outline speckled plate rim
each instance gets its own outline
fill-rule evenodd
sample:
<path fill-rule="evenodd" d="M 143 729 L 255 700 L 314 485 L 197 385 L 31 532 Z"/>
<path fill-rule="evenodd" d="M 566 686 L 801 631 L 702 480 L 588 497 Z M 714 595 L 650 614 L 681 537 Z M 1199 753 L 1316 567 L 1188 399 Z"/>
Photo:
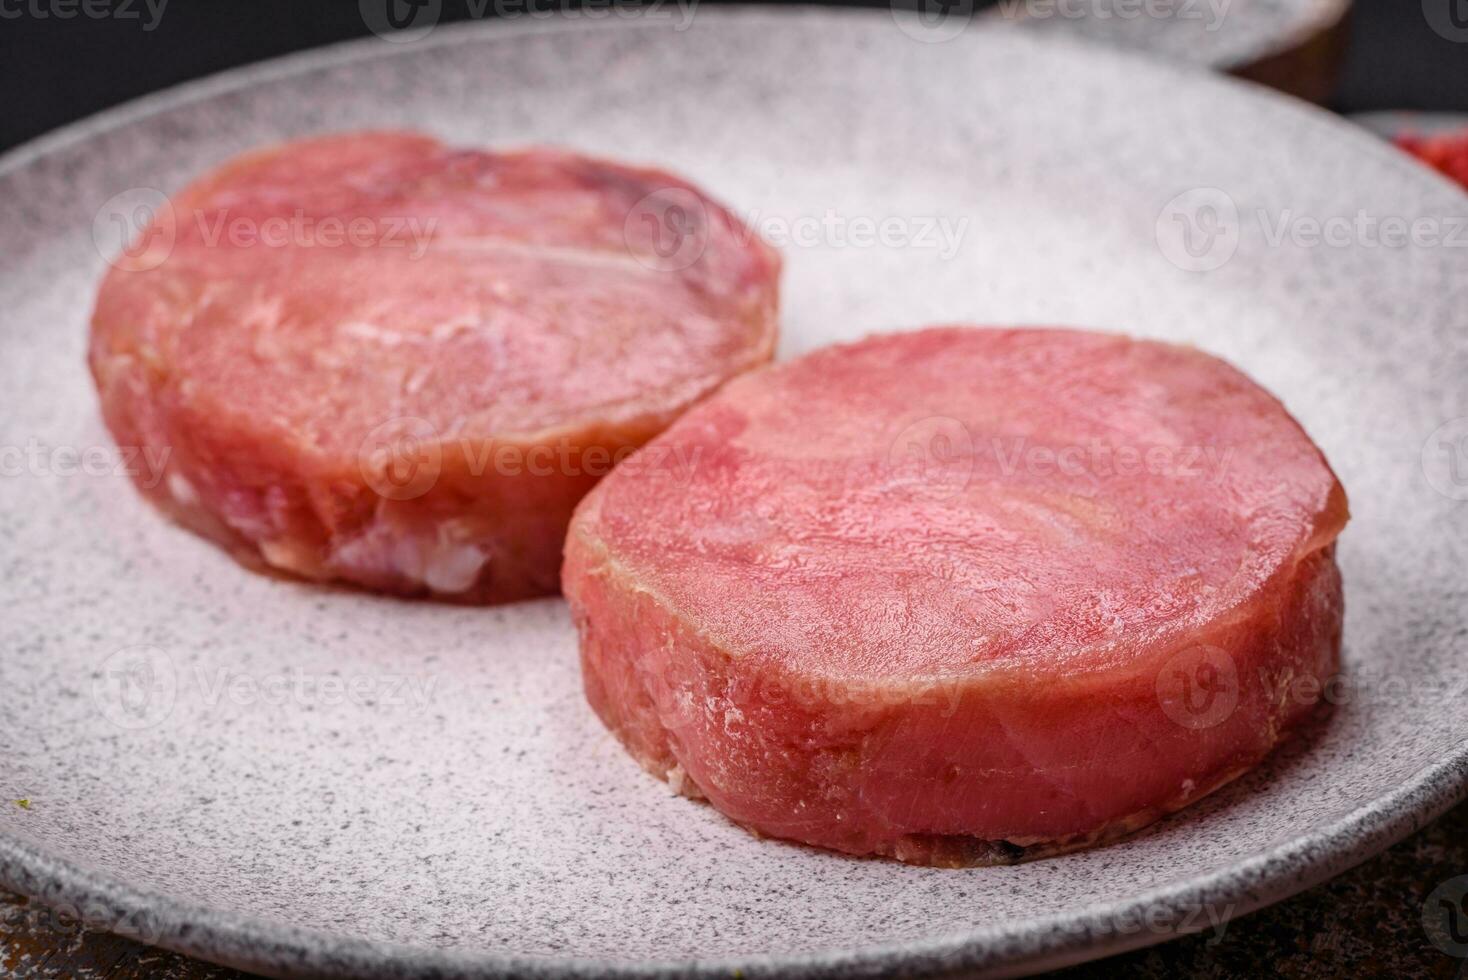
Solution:
<path fill-rule="evenodd" d="M 1297 49 L 1324 33 L 1347 26 L 1346 22 L 1353 12 L 1355 0 L 1315 0 L 1309 18 L 1296 25 L 1292 31 L 1280 35 L 1243 57 L 1229 57 L 1207 62 L 1209 66 L 1221 71 L 1231 71 L 1243 69 Z M 992 22 L 1021 25 L 1028 19 L 1036 19 L 1027 7 L 1020 7 L 1018 13 L 1007 13 L 1000 5 L 984 10 L 982 17 Z"/>
<path fill-rule="evenodd" d="M 1381 110 L 1353 114 L 1346 118 L 1385 139 L 1390 139 L 1399 133 L 1405 131 L 1427 135 L 1460 130 L 1468 131 L 1468 113 L 1454 112 L 1435 112 L 1411 110 Z"/>
<path fill-rule="evenodd" d="M 1468 795 L 1468 746 L 1466 742 L 1455 755 L 1423 767 L 1390 793 L 1356 807 L 1325 827 L 1282 842 L 1229 868 L 1142 892 L 1130 899 L 1016 924 L 978 927 L 960 934 L 848 951 L 639 962 L 529 956 L 492 951 L 419 947 L 343 936 L 176 899 L 95 871 L 0 830 L 0 885 L 48 905 L 82 913 L 88 923 L 107 923 L 113 932 L 207 961 L 278 976 L 551 978 L 784 977 L 821 978 L 974 973 L 1007 977 L 1057 968 L 1150 945 L 1207 926 L 1127 930 L 1123 922 L 1187 922 L 1197 908 L 1228 908 L 1233 919 L 1291 896 L 1346 871 L 1426 825 Z M 0 156 L 0 177 L 15 173 L 49 154 L 170 109 L 281 78 L 353 62 L 392 57 L 399 48 L 370 37 L 305 51 L 188 82 L 107 110 L 27 142 Z M 1217 77 L 1134 55 L 1108 52 L 1103 56 L 1131 61 L 1137 73 L 1189 77 L 1193 85 L 1234 96 L 1286 102 L 1315 125 L 1336 130 L 1359 154 L 1377 152 L 1403 164 L 1404 179 L 1457 188 L 1450 181 L 1371 138 L 1351 122 L 1248 82 Z M 645 29 L 639 22 L 590 25 L 569 23 L 470 23 L 439 27 L 433 40 L 418 40 L 412 50 L 550 32 Z M 792 16 L 815 16 L 809 6 L 794 13 L 728 5 L 702 14 L 717 19 L 766 19 L 775 25 Z M 1015 43 L 1066 45 L 1097 57 L 1096 45 L 1048 38 Z M 819 16 L 853 18 L 884 17 L 871 11 L 830 9 Z"/>

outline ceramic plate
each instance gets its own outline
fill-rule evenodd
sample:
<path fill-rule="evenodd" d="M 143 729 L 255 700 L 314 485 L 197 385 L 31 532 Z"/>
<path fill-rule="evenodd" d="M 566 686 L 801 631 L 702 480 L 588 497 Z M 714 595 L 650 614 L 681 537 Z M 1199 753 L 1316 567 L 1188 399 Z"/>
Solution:
<path fill-rule="evenodd" d="M 1468 709 L 1462 660 L 1468 617 L 1468 252 L 1464 193 L 1352 125 L 1252 87 L 1095 48 L 975 25 L 948 39 L 885 13 L 699 11 L 689 24 L 669 5 L 635 18 L 440 28 L 411 42 L 371 40 L 223 76 L 108 113 L 13 153 L 0 164 L 0 215 L 8 254 L 0 272 L 0 559 L 4 565 L 0 643 L 0 881 L 95 924 L 208 959 L 274 974 L 429 976 L 867 975 L 890 970 L 1022 972 L 1113 952 L 1226 921 L 1360 862 L 1461 798 L 1468 784 Z M 470 144 L 558 143 L 684 171 L 739 209 L 787 255 L 782 357 L 875 331 L 946 321 L 1086 325 L 1196 344 L 1236 362 L 1285 401 L 1338 467 L 1356 515 L 1339 547 L 1347 591 L 1346 680 L 1332 716 L 1252 775 L 1132 841 L 1017 867 L 948 871 L 843 857 L 753 837 L 645 775 L 612 741 L 582 700 L 572 623 L 558 598 L 481 610 L 387 600 L 256 576 L 144 506 L 124 473 L 153 465 L 111 448 L 82 360 L 92 290 L 139 204 L 247 147 L 328 129 L 407 125 Z"/>
<path fill-rule="evenodd" d="M 1391 138 L 1403 133 L 1427 135 L 1468 130 L 1468 114 L 1406 111 L 1384 111 L 1354 114 L 1351 120 L 1386 138 Z"/>
<path fill-rule="evenodd" d="M 1169 2 L 1123 0 L 997 0 L 985 15 L 1009 20 L 1035 33 L 1080 37 L 1165 58 L 1183 64 L 1205 65 L 1223 70 L 1243 68 L 1293 48 L 1336 26 L 1348 13 L 1352 0 L 1173 0 Z M 936 0 L 927 0 L 934 26 L 944 21 L 937 16 Z"/>

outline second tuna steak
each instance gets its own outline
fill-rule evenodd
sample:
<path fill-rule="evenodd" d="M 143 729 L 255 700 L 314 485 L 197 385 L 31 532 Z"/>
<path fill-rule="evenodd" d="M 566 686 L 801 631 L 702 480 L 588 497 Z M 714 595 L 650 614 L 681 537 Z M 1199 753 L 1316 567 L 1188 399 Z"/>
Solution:
<path fill-rule="evenodd" d="M 734 381 L 667 431 L 593 491 L 578 508 L 567 543 L 564 587 L 579 628 L 587 698 L 642 765 L 760 834 L 923 864 L 956 865 L 1015 860 L 1109 840 L 1192 802 L 1257 763 L 1309 710 L 1337 663 L 1343 600 L 1332 544 L 1347 520 L 1346 496 L 1320 452 L 1275 399 L 1229 365 L 1196 350 L 1079 331 L 947 329 L 888 336 L 830 349 Z"/>

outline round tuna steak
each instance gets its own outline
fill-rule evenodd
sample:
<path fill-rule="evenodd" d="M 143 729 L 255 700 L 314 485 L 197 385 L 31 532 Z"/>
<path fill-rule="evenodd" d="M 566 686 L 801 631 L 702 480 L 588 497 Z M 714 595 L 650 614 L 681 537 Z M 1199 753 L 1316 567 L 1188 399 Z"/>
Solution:
<path fill-rule="evenodd" d="M 228 545 L 238 556 L 311 579 L 344 581 L 383 591 L 481 602 L 555 592 L 564 531 L 576 502 L 610 467 L 731 376 L 769 360 L 774 344 L 779 262 L 775 253 L 729 212 L 680 178 L 548 149 L 504 153 L 452 149 L 426 136 L 386 131 L 329 136 L 283 145 L 235 159 L 147 212 L 141 233 L 116 260 L 100 288 L 92 324 L 90 363 L 107 422 L 119 444 L 166 460 L 166 476 L 143 489 L 185 524 Z"/>
<path fill-rule="evenodd" d="M 582 501 L 569 534 L 563 584 L 579 627 L 587 696 L 601 718 L 645 767 L 760 834 L 922 864 L 963 865 L 1014 861 L 1111 840 L 1196 800 L 1254 765 L 1311 710 L 1337 667 L 1343 604 L 1333 542 L 1348 518 L 1345 494 L 1320 452 L 1278 401 L 1228 364 L 1191 348 L 1070 330 L 938 328 L 833 347 L 735 381 L 636 454 Z"/>

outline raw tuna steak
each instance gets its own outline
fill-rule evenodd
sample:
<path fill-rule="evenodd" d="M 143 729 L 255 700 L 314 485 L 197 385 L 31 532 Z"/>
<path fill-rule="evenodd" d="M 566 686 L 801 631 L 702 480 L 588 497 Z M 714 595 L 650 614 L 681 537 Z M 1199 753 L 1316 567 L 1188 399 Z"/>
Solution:
<path fill-rule="evenodd" d="M 93 320 L 90 360 L 106 421 L 120 444 L 167 454 L 166 477 L 145 490 L 182 521 L 279 570 L 404 594 L 434 594 L 464 601 L 497 601 L 556 591 L 564 531 L 576 502 L 611 466 L 733 375 L 769 360 L 775 335 L 779 258 L 731 214 L 677 177 L 551 150 L 499 153 L 453 149 L 423 135 L 363 132 L 308 140 L 244 155 L 199 180 L 162 208 L 102 283 Z"/>
<path fill-rule="evenodd" d="M 1308 712 L 1337 666 L 1343 599 L 1332 544 L 1348 518 L 1345 494 L 1318 449 L 1277 401 L 1228 364 L 1193 349 L 1072 330 L 943 328 L 881 337 L 826 350 L 735 380 L 631 458 L 581 502 L 568 537 L 563 584 L 580 632 L 586 694 L 598 714 L 643 766 L 757 833 L 844 851 L 945 866 L 1012 861 L 1109 840 L 1190 803 L 1253 766 Z"/>

